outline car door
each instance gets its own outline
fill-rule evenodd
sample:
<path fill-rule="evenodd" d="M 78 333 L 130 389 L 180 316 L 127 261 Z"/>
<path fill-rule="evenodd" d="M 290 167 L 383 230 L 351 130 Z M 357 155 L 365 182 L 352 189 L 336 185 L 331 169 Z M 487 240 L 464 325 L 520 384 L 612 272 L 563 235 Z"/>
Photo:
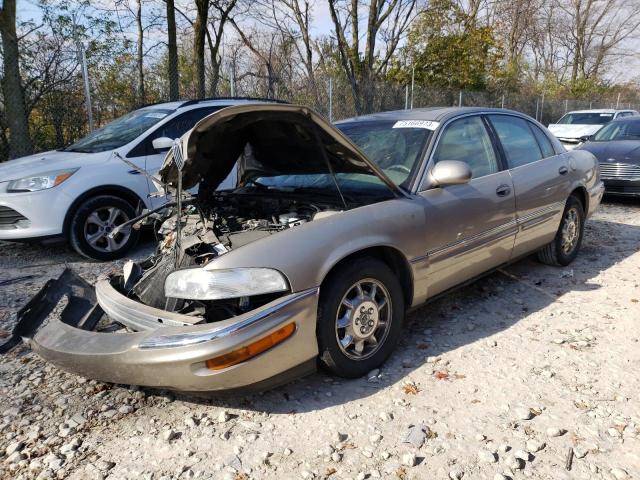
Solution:
<path fill-rule="evenodd" d="M 506 114 L 492 114 L 487 116 L 498 138 L 512 178 L 515 191 L 516 213 L 518 228 L 513 254 L 514 258 L 528 253 L 550 242 L 556 234 L 567 197 L 570 185 L 570 177 L 569 152 L 556 152 L 546 133 L 537 125 L 523 118 Z"/>
<path fill-rule="evenodd" d="M 424 205 L 427 225 L 428 295 L 432 296 L 508 261 L 511 255 L 516 229 L 513 187 L 509 172 L 505 168 L 485 120 L 479 115 L 470 115 L 452 121 L 444 126 L 436 141 L 428 168 L 443 160 L 456 160 L 466 162 L 471 168 L 473 178 L 466 184 L 429 188 L 419 193 Z"/>

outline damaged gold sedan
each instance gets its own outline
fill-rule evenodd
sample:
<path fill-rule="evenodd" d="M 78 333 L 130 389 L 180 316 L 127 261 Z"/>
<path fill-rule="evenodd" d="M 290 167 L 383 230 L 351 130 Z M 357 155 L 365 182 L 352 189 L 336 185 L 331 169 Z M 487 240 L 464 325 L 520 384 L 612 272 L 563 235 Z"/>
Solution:
<path fill-rule="evenodd" d="M 122 273 L 98 281 L 94 289 L 70 271 L 49 284 L 21 311 L 12 342 L 22 338 L 41 356 L 64 369 L 104 381 L 194 391 L 266 388 L 314 370 L 319 363 L 339 376 L 358 377 L 380 365 L 391 353 L 400 338 L 405 311 L 466 281 L 537 250 L 542 261 L 565 266 L 578 254 L 586 219 L 599 204 L 603 191 L 594 157 L 586 152 L 567 152 L 540 124 L 521 114 L 504 110 L 447 108 L 383 113 L 341 122 L 336 129 L 311 110 L 295 105 L 256 104 L 225 108 L 205 118 L 173 146 L 160 172 L 163 187 L 171 190 L 176 200 L 164 207 L 158 249 L 142 262 L 126 262 Z M 236 189 L 223 191 L 216 189 L 235 167 L 238 180 Z M 49 310 L 64 296 L 68 302 L 59 320 L 48 316 Z M 131 222 L 142 223 L 162 213 L 148 212 Z M 195 197 L 182 192 L 199 186 Z"/>

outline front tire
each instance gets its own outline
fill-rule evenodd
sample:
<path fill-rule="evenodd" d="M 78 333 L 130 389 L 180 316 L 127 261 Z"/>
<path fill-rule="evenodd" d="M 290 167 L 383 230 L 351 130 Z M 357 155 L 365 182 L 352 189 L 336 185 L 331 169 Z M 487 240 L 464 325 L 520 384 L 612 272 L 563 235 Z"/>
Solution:
<path fill-rule="evenodd" d="M 137 243 L 140 232 L 130 227 L 126 227 L 113 238 L 108 237 L 113 228 L 135 217 L 136 212 L 133 206 L 122 198 L 110 195 L 101 195 L 90 198 L 82 203 L 74 213 L 70 224 L 69 237 L 72 247 L 80 254 L 88 258 L 103 261 L 115 260 L 124 256 Z"/>
<path fill-rule="evenodd" d="M 579 252 L 584 234 L 584 227 L 585 217 L 584 208 L 581 202 L 576 197 L 572 195 L 567 200 L 560 224 L 554 240 L 538 252 L 538 259 L 543 263 L 556 266 L 567 266 L 575 259 Z"/>
<path fill-rule="evenodd" d="M 348 378 L 360 377 L 382 364 L 389 356 L 398 342 L 402 328 L 405 307 L 402 289 L 397 277 L 385 263 L 374 258 L 364 257 L 356 259 L 334 271 L 325 281 L 321 289 L 317 323 L 317 335 L 321 364 L 335 375 Z"/>

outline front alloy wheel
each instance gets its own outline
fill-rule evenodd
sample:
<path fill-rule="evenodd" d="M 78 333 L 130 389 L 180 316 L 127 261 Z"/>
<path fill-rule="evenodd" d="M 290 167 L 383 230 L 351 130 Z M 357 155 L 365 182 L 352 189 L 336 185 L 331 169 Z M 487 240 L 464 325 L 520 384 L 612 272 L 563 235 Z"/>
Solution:
<path fill-rule="evenodd" d="M 404 298 L 401 286 L 394 272 L 382 261 L 369 257 L 360 257 L 336 269 L 325 280 L 321 288 L 317 324 L 317 335 L 321 364 L 336 375 L 349 378 L 362 376 L 383 363 L 395 348 L 401 332 L 404 313 Z"/>
<path fill-rule="evenodd" d="M 121 198 L 110 195 L 100 195 L 85 200 L 75 211 L 71 219 L 69 230 L 69 239 L 71 244 L 77 252 L 86 257 L 98 260 L 114 260 L 122 257 L 136 244 L 139 236 L 139 231 L 127 226 L 115 235 L 111 235 L 115 227 L 122 224 L 136 216 L 136 210 L 130 203 Z"/>
<path fill-rule="evenodd" d="M 357 282 L 350 287 L 342 298 L 336 317 L 336 338 L 341 349 L 345 356 L 354 360 L 362 360 L 375 354 L 386 339 L 392 316 L 391 303 L 389 299 L 390 295 L 384 285 L 375 279 L 368 278 Z"/>
<path fill-rule="evenodd" d="M 126 222 L 130 219 L 126 212 L 114 206 L 108 207 L 101 207 L 92 212 L 86 219 L 84 227 L 84 237 L 87 243 L 100 252 L 115 252 L 123 248 L 131 236 L 131 227 L 129 226 L 122 229 L 115 235 L 111 235 L 113 230 L 118 226 Z"/>

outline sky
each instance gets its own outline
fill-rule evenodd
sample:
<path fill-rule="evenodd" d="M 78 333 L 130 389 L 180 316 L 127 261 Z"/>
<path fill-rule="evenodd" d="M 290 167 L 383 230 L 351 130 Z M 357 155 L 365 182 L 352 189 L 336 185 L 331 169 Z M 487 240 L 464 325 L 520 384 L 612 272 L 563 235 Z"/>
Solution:
<path fill-rule="evenodd" d="M 618 63 L 607 76 L 608 79 L 615 82 L 622 82 L 637 79 L 640 74 L 640 55 L 636 55 Z M 332 28 L 332 23 L 327 1 L 319 1 L 315 3 L 313 15 L 313 26 L 312 31 L 314 35 L 318 36 L 331 34 Z M 41 12 L 35 0 L 18 0 L 17 6 L 18 18 L 21 20 L 33 20 L 37 22 L 41 17 Z M 640 52 L 640 40 L 629 40 L 627 48 L 632 51 Z M 176 5 L 185 5 L 193 3 L 189 0 L 177 0 Z M 103 4 L 113 3 L 113 0 L 100 0 Z M 131 32 L 132 37 L 135 36 L 135 32 Z"/>

